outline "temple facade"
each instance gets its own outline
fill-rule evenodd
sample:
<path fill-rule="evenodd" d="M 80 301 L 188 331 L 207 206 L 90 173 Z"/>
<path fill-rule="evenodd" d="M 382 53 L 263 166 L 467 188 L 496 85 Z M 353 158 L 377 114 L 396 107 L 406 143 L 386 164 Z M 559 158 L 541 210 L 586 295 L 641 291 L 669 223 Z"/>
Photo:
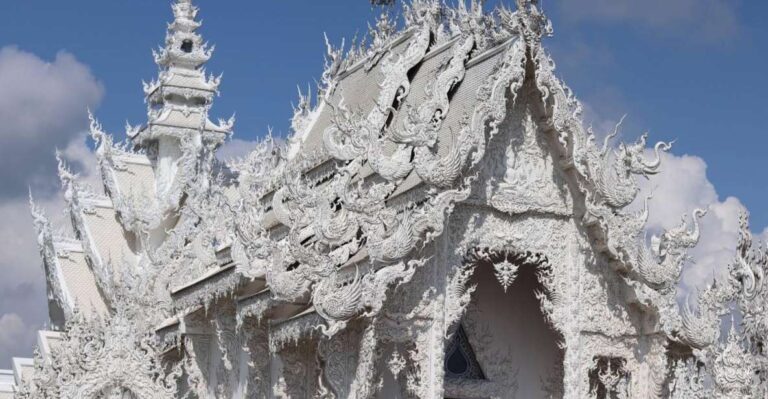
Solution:
<path fill-rule="evenodd" d="M 541 42 L 553 29 L 534 1 L 519 0 L 516 9 L 483 10 L 480 0 L 449 6 L 438 0 L 414 0 L 404 4 L 401 21 L 382 14 L 364 43 L 345 50 L 329 46 L 317 96 L 301 95 L 287 141 L 268 137 L 247 157 L 222 164 L 215 152 L 232 134 L 234 121 L 209 118 L 221 79 L 204 73 L 212 52 L 198 32 L 198 9 L 188 0 L 176 0 L 164 47 L 154 57 L 160 71 L 157 79 L 144 85 L 148 114 L 146 124 L 127 128 L 126 140 L 119 144 L 91 117 L 91 130 L 101 170 L 101 187 L 88 187 L 60 160 L 58 169 L 73 228 L 61 234 L 31 198 L 31 208 L 47 280 L 51 331 L 40 331 L 35 359 L 20 366 L 15 376 L 0 374 L 0 386 L 13 398 L 124 399 L 207 398 L 765 398 L 768 363 L 763 346 L 768 329 L 764 280 L 768 255 L 752 243 L 746 215 L 742 219 L 742 235 L 728 279 L 699 292 L 697 304 L 680 304 L 676 298 L 681 272 L 699 238 L 699 221 L 707 212 L 693 209 L 678 227 L 646 236 L 649 198 L 638 198 L 638 179 L 659 173 L 670 143 L 613 143 L 615 132 L 600 140 L 582 124 L 580 103 L 555 75 L 554 64 Z M 741 321 L 732 324 L 727 316 L 736 308 Z"/>

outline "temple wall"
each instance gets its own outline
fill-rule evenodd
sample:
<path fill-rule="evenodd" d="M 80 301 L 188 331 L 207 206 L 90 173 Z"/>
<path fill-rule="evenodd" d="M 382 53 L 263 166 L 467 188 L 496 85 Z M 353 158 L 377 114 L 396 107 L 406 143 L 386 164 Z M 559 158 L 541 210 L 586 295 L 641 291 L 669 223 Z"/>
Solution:
<path fill-rule="evenodd" d="M 405 387 L 404 382 L 405 378 L 405 374 L 400 374 L 397 380 L 390 371 L 386 361 L 392 358 L 393 351 L 395 350 L 395 345 L 388 343 L 390 344 L 385 344 L 381 350 L 382 355 L 377 364 L 376 369 L 381 370 L 382 382 L 382 388 L 377 393 L 375 397 L 377 399 L 395 399 L 408 397 L 405 394 Z"/>

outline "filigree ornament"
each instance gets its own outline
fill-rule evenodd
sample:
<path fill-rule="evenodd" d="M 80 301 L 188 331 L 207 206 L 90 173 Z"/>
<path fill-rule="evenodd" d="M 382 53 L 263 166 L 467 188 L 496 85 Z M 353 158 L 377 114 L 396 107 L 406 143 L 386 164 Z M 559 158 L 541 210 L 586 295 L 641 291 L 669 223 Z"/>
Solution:
<path fill-rule="evenodd" d="M 768 297 L 768 291 L 765 287 L 765 279 L 768 268 L 768 248 L 765 244 L 755 245 L 749 225 L 748 213 L 741 213 L 740 221 L 739 239 L 735 256 L 730 266 L 730 272 L 734 288 L 738 291 L 737 299 L 744 318 L 744 326 L 746 333 L 758 342 L 763 342 L 768 336 L 768 324 L 766 316 L 768 309 L 765 302 Z"/>
<path fill-rule="evenodd" d="M 673 373 L 673 378 L 670 380 L 668 389 L 671 399 L 703 399 L 712 397 L 711 389 L 706 388 L 702 367 L 701 365 L 697 365 L 695 359 L 689 359 L 685 360 L 679 360 L 675 362 Z"/>
<path fill-rule="evenodd" d="M 517 276 L 518 266 L 506 260 L 501 261 L 503 262 L 496 263 L 493 265 L 495 272 L 496 277 L 504 290 L 506 292 L 512 284 Z"/>
<path fill-rule="evenodd" d="M 208 117 L 222 80 L 203 71 L 213 49 L 198 34 L 197 8 L 188 0 L 177 0 L 164 47 L 156 54 L 159 76 L 144 86 L 148 106 L 146 126 L 126 128 L 130 142 L 117 145 L 92 116 L 90 123 L 106 196 L 87 188 L 61 160 L 59 170 L 75 237 L 56 233 L 40 207 L 30 202 L 52 303 L 63 319 L 61 348 L 39 358 L 29 384 L 20 393 L 24 398 L 189 397 L 366 397 L 381 396 L 387 368 L 403 393 L 417 397 L 514 397 L 520 383 L 512 366 L 514 352 L 501 349 L 485 323 L 480 324 L 472 301 L 483 288 L 472 282 L 478 264 L 485 264 L 506 293 L 513 287 L 521 266 L 534 268 L 539 285 L 534 294 L 544 318 L 556 332 L 564 356 L 546 379 L 548 392 L 565 397 L 765 397 L 768 366 L 764 348 L 768 340 L 766 272 L 768 252 L 753 243 L 746 216 L 742 216 L 739 246 L 727 279 L 719 279 L 680 307 L 677 289 L 690 250 L 698 244 L 703 210 L 693 210 L 692 219 L 645 239 L 650 197 L 636 213 L 627 209 L 640 192 L 638 179 L 657 175 L 671 143 L 659 142 L 649 150 L 646 134 L 631 144 L 610 144 L 619 127 L 601 143 L 581 122 L 581 104 L 555 74 L 553 62 L 540 43 L 552 27 L 536 1 L 518 1 L 518 9 L 486 13 L 480 0 L 449 5 L 437 0 L 414 0 L 404 5 L 402 25 L 383 14 L 369 30 L 369 42 L 355 40 L 349 49 L 327 46 L 327 60 L 316 102 L 310 92 L 300 92 L 291 123 L 293 135 L 285 141 L 268 135 L 248 156 L 221 164 L 215 150 L 230 136 L 234 120 L 213 122 Z M 477 373 L 445 375 L 446 340 L 462 323 L 477 355 Z M 80 302 L 60 273 L 64 260 L 89 270 L 104 311 L 95 313 Z M 351 75 L 379 84 L 372 99 L 361 101 Z M 722 320 L 735 305 L 744 318 L 721 340 Z M 92 234 L 89 219 L 108 209 L 109 233 Z M 95 243 L 117 239 L 129 249 L 122 258 Z"/>
<path fill-rule="evenodd" d="M 351 282 L 345 283 L 337 281 L 338 277 L 324 280 L 319 283 L 313 292 L 313 301 L 317 313 L 329 322 L 329 327 L 321 326 L 321 331 L 328 336 L 332 336 L 346 326 L 346 322 L 359 315 L 362 310 L 361 305 L 363 290 L 362 282 L 359 275 L 359 271 L 356 271 L 354 278 Z"/>
<path fill-rule="evenodd" d="M 395 350 L 392 355 L 388 362 L 388 366 L 390 371 L 395 378 L 398 379 L 401 373 L 406 367 L 407 365 L 406 361 L 403 357 L 399 352 L 400 351 Z"/>
<path fill-rule="evenodd" d="M 636 263 L 638 272 L 643 279 L 652 287 L 660 289 L 667 289 L 674 286 L 679 280 L 683 264 L 687 256 L 687 250 L 697 244 L 700 236 L 699 225 L 699 219 L 706 214 L 705 210 L 698 209 L 693 212 L 693 221 L 694 225 L 692 231 L 687 231 L 687 225 L 685 217 L 680 225 L 663 233 L 660 237 L 655 236 L 651 237 L 651 248 L 649 249 L 644 245 L 639 248 Z"/>
<path fill-rule="evenodd" d="M 450 107 L 450 94 L 452 90 L 463 78 L 466 71 L 466 65 L 470 52 L 476 46 L 473 36 L 468 35 L 463 37 L 454 45 L 453 54 L 449 62 L 426 89 L 427 100 L 421 103 L 417 109 L 406 109 L 407 117 L 404 121 L 401 129 L 390 129 L 387 133 L 387 138 L 396 143 L 430 147 L 434 146 L 439 129 Z"/>
<path fill-rule="evenodd" d="M 723 397 L 749 397 L 753 387 L 755 372 L 749 367 L 744 367 L 751 364 L 750 354 L 746 352 L 743 348 L 737 333 L 732 326 L 728 335 L 726 343 L 715 360 L 713 366 L 714 381 L 717 388 L 717 393 Z"/>
<path fill-rule="evenodd" d="M 62 241 L 62 237 L 55 235 L 52 225 L 42 208 L 35 202 L 30 192 L 30 210 L 32 215 L 34 227 L 37 233 L 37 242 L 41 257 L 45 266 L 45 272 L 46 282 L 49 288 L 48 299 L 57 304 L 64 313 L 65 318 L 69 318 L 73 316 L 76 306 L 71 297 L 63 288 L 62 283 L 55 267 L 57 255 L 56 242 Z"/>
<path fill-rule="evenodd" d="M 715 309 L 711 309 L 701 298 L 705 298 L 704 293 L 700 298 L 697 315 L 691 308 L 687 300 L 681 312 L 681 326 L 680 330 L 682 340 L 687 344 L 696 349 L 702 349 L 716 343 L 719 337 L 720 323 L 720 315 Z"/>
<path fill-rule="evenodd" d="M 595 357 L 593 361 L 592 369 L 590 371 L 590 386 L 589 397 L 597 398 L 599 397 L 627 399 L 629 396 L 630 372 L 626 369 L 627 363 L 626 359 L 617 358 Z"/>
<path fill-rule="evenodd" d="M 109 321 L 98 320 L 81 313 L 75 313 L 66 326 L 66 331 L 58 347 L 54 348 L 50 360 L 38 359 L 36 372 L 19 394 L 19 398 L 93 398 L 116 395 L 129 395 L 138 399 L 173 398 L 180 394 L 177 383 L 183 372 L 183 364 L 179 363 L 169 370 L 164 367 L 159 351 L 149 331 L 142 331 L 147 325 L 136 325 L 138 307 L 125 302 L 119 302 L 115 313 Z"/>
<path fill-rule="evenodd" d="M 523 130 L 522 137 L 514 137 L 513 141 L 506 151 L 506 162 L 503 180 L 497 184 L 494 180 L 488 184 L 487 193 L 491 205 L 497 209 L 512 214 L 519 214 L 530 212 L 552 213 L 562 215 L 568 215 L 572 213 L 572 201 L 564 186 L 564 182 L 555 170 L 554 160 L 551 155 L 542 149 L 540 134 L 529 114 L 523 122 Z"/>

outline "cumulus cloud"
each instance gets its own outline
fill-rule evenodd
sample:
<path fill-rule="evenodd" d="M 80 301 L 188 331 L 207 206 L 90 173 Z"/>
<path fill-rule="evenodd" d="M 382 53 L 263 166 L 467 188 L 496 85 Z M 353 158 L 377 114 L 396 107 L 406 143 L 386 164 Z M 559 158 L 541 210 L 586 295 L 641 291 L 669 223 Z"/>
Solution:
<path fill-rule="evenodd" d="M 717 41 L 733 38 L 739 32 L 739 23 L 734 1 L 724 0 L 559 0 L 558 6 L 563 18 L 572 22 L 602 22 L 612 24 L 632 25 L 643 30 L 666 35 L 684 33 L 686 38 L 694 40 Z"/>
<path fill-rule="evenodd" d="M 0 221 L 0 271 L 5 278 L 0 279 L 0 367 L 10 367 L 12 356 L 30 357 L 32 353 L 36 330 L 43 328 L 47 320 L 47 306 L 45 281 L 27 201 L 27 188 L 31 186 L 37 201 L 44 207 L 56 225 L 66 225 L 67 219 L 62 212 L 64 203 L 57 191 L 57 179 L 54 149 L 60 147 L 63 156 L 85 180 L 93 182 L 96 175 L 96 160 L 86 144 L 87 107 L 96 108 L 103 95 L 103 88 L 88 68 L 66 52 L 61 52 L 50 62 L 13 47 L 0 48 Z"/>
<path fill-rule="evenodd" d="M 32 346 L 36 336 L 33 331 L 27 326 L 19 315 L 11 312 L 0 317 L 0 359 L 10 358 L 16 354 L 10 349 L 22 347 L 25 348 Z"/>
<path fill-rule="evenodd" d="M 12 201 L 0 204 L 0 217 L 3 222 L 0 227 L 0 269 L 6 278 L 0 280 L 0 354 L 0 368 L 11 367 L 11 356 L 22 357 L 31 357 L 34 331 L 43 326 L 47 319 L 47 309 L 45 281 L 27 204 L 23 201 Z M 50 208 L 53 203 L 46 201 L 46 208 Z"/>
<path fill-rule="evenodd" d="M 33 54 L 22 51 L 14 47 L 0 48 L 0 185 L 4 188 L 0 193 L 0 198 L 26 197 L 27 186 L 31 185 L 36 188 L 51 190 L 56 177 L 50 173 L 54 165 L 53 150 L 68 145 L 87 124 L 87 108 L 96 106 L 101 100 L 104 90 L 87 66 L 81 63 L 71 54 L 64 52 L 57 53 L 53 61 L 46 61 Z"/>
<path fill-rule="evenodd" d="M 27 199 L 24 197 L 0 201 L 0 220 L 4 220 L 0 227 L 0 271 L 8 278 L 0 279 L 0 337 L 0 368 L 10 366 L 11 357 L 31 357 L 35 341 L 35 331 L 44 328 L 48 320 L 46 284 Z M 85 134 L 80 133 L 62 149 L 62 156 L 81 175 L 81 180 L 97 187 L 98 179 L 96 158 L 87 145 Z M 61 194 L 47 196 L 36 196 L 36 202 L 45 209 L 55 227 L 69 229 L 69 217 L 63 212 L 65 204 Z M 55 166 L 47 173 L 56 179 Z"/>

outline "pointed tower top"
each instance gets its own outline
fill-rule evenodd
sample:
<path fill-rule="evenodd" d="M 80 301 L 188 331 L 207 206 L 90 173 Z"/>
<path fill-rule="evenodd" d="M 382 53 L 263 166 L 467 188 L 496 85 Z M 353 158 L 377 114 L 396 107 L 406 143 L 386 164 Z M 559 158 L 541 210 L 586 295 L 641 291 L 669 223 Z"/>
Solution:
<path fill-rule="evenodd" d="M 201 25 L 196 19 L 199 9 L 193 5 L 191 0 L 180 0 L 172 6 L 175 20 L 171 26 L 172 29 L 175 28 L 179 30 L 192 31 L 198 29 Z"/>
<path fill-rule="evenodd" d="M 192 4 L 191 0 L 179 0 L 172 5 L 175 20 L 169 25 L 164 47 L 154 54 L 156 63 L 162 67 L 178 67 L 192 69 L 197 69 L 210 59 L 213 51 L 196 31 L 202 24 L 196 20 L 199 9 Z"/>
<path fill-rule="evenodd" d="M 209 118 L 209 112 L 218 93 L 220 77 L 206 76 L 204 65 L 210 58 L 213 51 L 196 31 L 201 25 L 197 20 L 198 10 L 190 0 L 176 0 L 172 5 L 174 20 L 169 24 L 164 47 L 154 54 L 159 70 L 158 79 L 144 85 L 148 110 L 148 119 L 146 125 L 136 128 L 128 127 L 128 135 L 136 146 L 145 150 L 155 169 L 157 203 L 162 205 L 159 213 L 178 209 L 183 194 L 198 177 L 205 179 L 204 173 L 198 173 L 212 170 L 216 149 L 232 134 L 233 118 L 227 121 L 212 122 Z"/>
<path fill-rule="evenodd" d="M 221 144 L 232 131 L 230 122 L 214 123 L 208 120 L 208 112 L 218 92 L 220 77 L 206 76 L 204 65 L 211 57 L 214 46 L 209 47 L 197 30 L 202 24 L 197 20 L 198 8 L 193 5 L 191 0 L 177 0 L 172 6 L 175 21 L 169 24 L 164 46 L 157 51 L 153 51 L 154 58 L 160 69 L 159 77 L 150 83 L 144 83 L 144 89 L 149 107 L 147 126 L 137 128 L 129 128 L 128 134 L 136 144 L 143 145 L 167 135 L 180 138 L 194 132 L 201 132 L 205 141 Z"/>

